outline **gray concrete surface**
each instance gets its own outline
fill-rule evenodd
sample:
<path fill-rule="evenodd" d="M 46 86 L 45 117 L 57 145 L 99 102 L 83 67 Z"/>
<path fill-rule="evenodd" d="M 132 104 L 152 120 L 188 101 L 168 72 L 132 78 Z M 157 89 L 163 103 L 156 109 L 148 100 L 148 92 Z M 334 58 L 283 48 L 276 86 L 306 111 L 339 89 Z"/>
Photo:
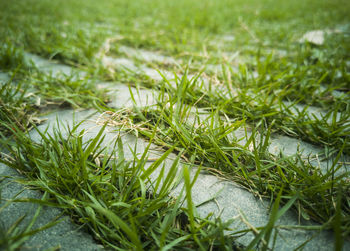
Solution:
<path fill-rule="evenodd" d="M 43 206 L 41 209 L 39 215 L 31 229 L 32 230 L 45 226 L 55 220 L 59 216 L 59 223 L 49 228 L 39 232 L 32 236 L 30 236 L 21 248 L 21 250 L 46 250 L 50 248 L 55 248 L 55 250 L 75 250 L 88 251 L 103 250 L 103 247 L 94 240 L 91 235 L 72 222 L 68 216 L 62 215 L 62 210 L 56 208 Z M 16 179 L 22 178 L 15 170 L 0 163 L 0 181 L 1 195 L 0 208 L 2 208 L 8 200 L 29 198 L 38 199 L 42 199 L 44 193 L 37 191 L 31 190 L 16 181 Z M 1 226 L 5 232 L 21 217 L 26 216 L 19 226 L 19 228 L 23 231 L 31 221 L 39 208 L 38 204 L 27 202 L 12 202 L 0 212 L 0 218 Z"/>

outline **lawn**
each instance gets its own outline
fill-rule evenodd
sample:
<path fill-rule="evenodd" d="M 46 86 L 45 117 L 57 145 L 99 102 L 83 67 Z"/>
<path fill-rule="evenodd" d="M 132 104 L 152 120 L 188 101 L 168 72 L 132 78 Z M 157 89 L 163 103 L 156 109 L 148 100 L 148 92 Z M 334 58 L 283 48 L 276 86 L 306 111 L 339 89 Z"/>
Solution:
<path fill-rule="evenodd" d="M 336 249 L 350 238 L 350 181 L 348 172 L 350 149 L 350 1 L 302 0 L 288 1 L 266 0 L 190 0 L 145 0 L 59 1 L 37 0 L 10 1 L 0 0 L 0 71 L 8 74 L 11 78 L 1 82 L 0 97 L 0 143 L 8 157 L 0 160 L 25 174 L 29 185 L 50 194 L 47 204 L 63 208 L 76 223 L 83 224 L 94 237 L 105 246 L 115 249 L 239 249 L 267 249 L 276 220 L 289 209 L 307 221 L 317 222 L 321 229 L 328 229 L 334 232 Z M 220 218 L 199 218 L 190 194 L 195 178 L 189 176 L 192 167 L 208 171 L 224 179 L 237 183 L 256 196 L 271 201 L 271 212 L 269 224 L 258 232 L 248 245 L 242 245 L 237 239 L 242 233 L 227 234 L 229 223 L 221 222 Z M 40 143 L 32 142 L 27 132 L 43 122 L 39 116 L 68 107 L 74 109 L 92 108 L 106 114 L 114 114 L 107 119 L 121 125 L 125 131 L 159 146 L 164 154 L 153 163 L 150 169 L 145 168 L 148 150 L 131 160 L 125 159 L 121 139 L 116 139 L 114 152 L 121 156 L 116 159 L 104 153 L 105 149 L 102 145 L 104 126 L 94 139 L 82 142 L 78 125 L 71 128 L 67 139 L 60 130 L 49 136 L 42 133 Z M 129 109 L 111 107 L 107 89 L 97 88 L 101 81 L 111 84 L 116 83 L 141 90 L 153 90 L 156 94 L 154 104 L 149 106 L 135 106 Z M 306 156 L 301 150 L 289 156 L 282 151 L 271 153 L 271 142 L 276 135 L 301 140 L 319 149 L 318 154 Z M 72 74 L 58 76 L 44 72 L 27 59 L 28 53 L 56 61 L 80 71 L 84 71 L 84 76 Z M 151 172 L 161 167 L 163 162 L 171 153 L 178 156 L 167 175 L 162 171 L 157 181 L 150 181 Z M 185 166 L 180 175 L 184 181 L 183 195 L 175 198 L 169 195 L 177 183 L 177 166 L 180 162 Z M 320 43 L 300 39 L 309 31 L 320 31 L 324 40 Z M 132 67 L 113 63 L 115 58 L 126 58 Z M 11 246 L 16 237 L 6 237 L 1 245 Z M 158 74 L 159 78 L 152 78 L 149 73 L 152 68 Z"/>

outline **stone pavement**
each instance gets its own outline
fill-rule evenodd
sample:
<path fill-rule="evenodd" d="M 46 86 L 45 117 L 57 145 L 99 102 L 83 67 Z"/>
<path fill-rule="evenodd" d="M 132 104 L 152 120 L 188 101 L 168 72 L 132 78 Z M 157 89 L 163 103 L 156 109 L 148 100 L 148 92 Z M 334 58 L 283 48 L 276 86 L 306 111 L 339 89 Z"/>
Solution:
<path fill-rule="evenodd" d="M 269 202 L 255 197 L 249 192 L 233 182 L 223 180 L 215 176 L 203 172 L 199 176 L 192 190 L 192 197 L 195 205 L 200 205 L 197 209 L 200 216 L 205 217 L 212 211 L 216 217 L 220 215 L 223 221 L 236 219 L 231 225 L 236 231 L 253 227 L 257 228 L 267 224 L 269 217 Z M 63 216 L 58 224 L 32 236 L 25 242 L 23 250 L 43 250 L 54 247 L 59 247 L 63 250 L 99 250 L 104 248 L 95 242 L 92 237 L 70 221 L 67 216 Z M 311 239 L 303 249 L 307 250 L 332 250 L 334 241 L 332 232 L 325 231 L 321 232 L 298 229 L 280 229 L 277 236 L 275 250 L 293 250 L 309 239 Z M 100 114 L 94 110 L 75 111 L 70 109 L 66 110 L 62 109 L 44 116 L 48 120 L 37 128 L 41 130 L 47 130 L 46 134 L 51 134 L 57 125 L 57 121 L 64 125 L 71 125 L 75 122 L 85 121 L 78 128 L 87 130 L 83 137 L 84 141 L 95 137 L 101 128 L 95 123 Z M 139 51 L 125 47 L 121 47 L 121 53 L 127 56 L 124 58 L 103 57 L 103 62 L 110 67 L 123 66 L 134 71 L 140 71 L 157 81 L 162 79 L 158 72 L 146 66 L 136 66 L 133 61 L 135 58 L 142 61 L 161 62 L 165 61 L 169 64 L 177 64 L 173 58 L 153 54 L 146 51 Z M 143 106 L 155 104 L 154 92 L 150 90 L 131 88 L 122 84 L 113 82 L 98 82 L 98 87 L 108 87 L 111 100 L 109 106 L 115 108 L 130 107 L 134 105 L 131 98 L 130 90 L 136 98 L 136 106 Z M 4 205 L 7 199 L 18 198 L 35 198 L 39 199 L 43 196 L 42 192 L 30 190 L 17 183 L 14 179 L 21 177 L 17 172 L 1 164 L 0 169 L 1 202 L 0 206 Z M 320 149 L 312 145 L 290 137 L 279 135 L 273 135 L 269 149 L 272 154 L 277 154 L 281 151 L 290 156 L 302 148 L 305 157 L 317 154 Z M 28 215 L 22 224 L 23 228 L 35 214 L 38 206 L 31 203 L 21 203 L 17 202 L 10 205 L 0 212 L 0 220 L 5 228 L 10 227 L 12 223 L 22 215 Z M 31 61 L 41 70 L 45 72 L 50 72 L 54 75 L 61 73 L 69 74 L 75 73 L 77 77 L 84 76 L 85 72 L 79 71 L 68 66 L 44 59 L 32 54 L 26 54 L 27 59 Z M 130 150 L 136 145 L 136 154 L 142 154 L 147 144 L 145 140 L 129 134 L 123 134 L 122 139 L 126 159 L 133 156 Z M 42 226 L 61 214 L 61 210 L 50 207 L 43 207 L 33 228 Z M 281 225 L 291 225 L 296 226 L 300 224 L 298 216 L 291 212 L 287 212 L 276 224 Z M 111 146 L 118 132 L 107 129 L 105 133 L 104 146 Z M 238 239 L 241 244 L 246 245 L 251 241 L 254 235 L 250 233 L 245 235 Z M 165 171 L 169 169 L 176 156 L 172 153 L 165 161 Z M 40 141 L 40 136 L 37 131 L 32 131 L 30 135 L 34 141 Z M 173 197 L 179 195 L 183 182 L 172 192 Z M 163 153 L 152 149 L 150 158 L 158 156 Z M 346 242 L 343 250 L 350 250 L 350 243 Z M 160 169 L 151 175 L 154 180 L 158 176 Z M 1 74 L 0 81 L 5 81 L 7 74 Z M 327 168 L 327 163 L 321 161 L 321 168 Z M 165 71 L 162 73 L 169 77 L 174 76 L 169 72 Z M 235 132 L 237 136 L 244 133 L 243 129 Z M 190 173 L 193 177 L 197 168 L 193 168 Z M 316 107 L 312 111 L 316 114 L 320 112 Z M 314 225 L 309 222 L 300 222 L 304 224 Z M 216 201 L 209 200 L 216 195 Z M 318 165 L 316 158 L 312 164 Z M 181 170 L 181 162 L 178 169 Z M 246 143 L 243 138 L 242 144 Z"/>

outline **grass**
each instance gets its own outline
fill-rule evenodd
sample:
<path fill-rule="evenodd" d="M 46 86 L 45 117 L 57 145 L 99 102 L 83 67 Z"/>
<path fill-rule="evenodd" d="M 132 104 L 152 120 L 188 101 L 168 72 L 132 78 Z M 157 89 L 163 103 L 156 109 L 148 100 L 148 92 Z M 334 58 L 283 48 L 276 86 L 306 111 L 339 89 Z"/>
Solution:
<path fill-rule="evenodd" d="M 34 104 L 32 99 L 25 98 L 25 92 L 26 90 L 22 88 L 22 84 L 20 83 L 16 86 L 11 84 L 15 75 L 13 74 L 11 79 L 8 82 L 1 85 L 0 94 L 1 99 L 0 100 L 0 118 L 2 122 L 10 123 L 13 122 L 22 130 L 27 130 L 25 129 L 31 126 L 31 122 L 34 123 L 33 115 L 35 115 L 35 109 Z M 11 132 L 7 127 L 2 124 L 0 127 L 0 132 L 6 135 L 10 134 Z"/>
<path fill-rule="evenodd" d="M 106 90 L 97 89 L 92 82 L 86 79 L 80 80 L 70 76 L 63 76 L 60 78 L 55 78 L 49 74 L 44 74 L 39 72 L 31 73 L 29 77 L 22 77 L 23 73 L 15 71 L 10 79 L 1 85 L 0 92 L 0 117 L 2 122 L 14 122 L 19 129 L 25 131 L 34 126 L 32 125 L 43 122 L 37 116 L 40 111 L 54 108 L 55 106 L 80 108 L 99 107 L 103 106 L 104 102 Z M 7 134 L 12 133 L 3 123 L 0 127 L 0 132 Z M 19 79 L 15 79 L 17 75 L 21 75 Z"/>
<path fill-rule="evenodd" d="M 156 107 L 149 107 L 142 110 L 137 109 L 128 113 L 119 113 L 119 116 L 114 116 L 119 120 L 122 115 L 133 119 L 139 134 L 151 139 L 157 144 L 167 149 L 174 147 L 177 151 L 182 153 L 186 162 L 191 156 L 195 156 L 195 163 L 211 169 L 218 170 L 236 182 L 248 188 L 252 193 L 268 197 L 276 197 L 281 187 L 284 187 L 282 202 L 296 195 L 300 195 L 294 206 L 298 213 L 307 219 L 311 218 L 321 223 L 328 223 L 334 216 L 336 208 L 328 206 L 337 198 L 340 189 L 347 195 L 350 191 L 350 185 L 347 179 L 348 173 L 340 174 L 339 169 L 343 166 L 339 160 L 346 148 L 346 140 L 342 145 L 337 157 L 333 160 L 332 165 L 326 172 L 322 172 L 320 168 L 302 159 L 300 154 L 289 157 L 283 155 L 275 156 L 270 153 L 268 148 L 270 141 L 270 137 L 277 122 L 274 120 L 271 125 L 263 116 L 261 121 L 255 124 L 253 129 L 244 127 L 245 135 L 244 140 L 235 137 L 233 133 L 245 126 L 246 119 L 227 120 L 224 116 L 223 109 L 215 103 L 202 119 L 186 102 L 186 95 L 191 95 L 189 88 L 192 83 L 183 77 L 177 87 L 177 92 L 172 95 L 165 95 L 164 92 L 159 94 L 160 98 Z M 348 202 L 343 204 L 343 215 L 349 215 Z M 349 224 L 346 216 L 341 224 L 345 227 Z M 154 130 L 158 133 L 153 135 Z M 166 93 L 174 93 L 170 91 Z"/>
<path fill-rule="evenodd" d="M 319 222 L 323 229 L 333 229 L 335 236 L 335 248 L 341 248 L 344 240 L 349 238 L 349 184 L 347 159 L 350 154 L 350 46 L 350 4 L 346 0 L 323 1 L 227 0 L 184 1 L 144 0 L 131 1 L 120 0 L 95 2 L 78 0 L 43 1 L 31 0 L 10 2 L 2 0 L 0 36 L 0 69 L 12 77 L 0 87 L 0 134 L 16 139 L 17 143 L 2 142 L 12 154 L 14 161 L 6 161 L 7 165 L 19 168 L 28 175 L 28 183 L 50 194 L 49 202 L 64 208 L 77 223 L 84 224 L 103 245 L 118 249 L 167 249 L 180 248 L 205 249 L 255 248 L 268 249 L 267 242 L 274 243 L 278 229 L 277 220 L 287 209 L 292 209 L 302 218 Z M 59 129 L 51 136 L 42 134 L 41 144 L 33 144 L 25 132 L 41 120 L 35 119 L 41 112 L 63 106 L 75 108 L 94 108 L 114 114 L 109 119 L 126 119 L 131 125 L 125 128 L 163 147 L 165 156 L 173 151 L 182 157 L 176 160 L 185 163 L 183 177 L 185 184 L 183 192 L 187 207 L 180 198 L 169 198 L 169 192 L 175 184 L 169 181 L 177 176 L 173 165 L 171 175 L 163 178 L 169 183 L 151 182 L 145 167 L 147 152 L 130 163 L 120 158 L 103 158 L 96 162 L 96 156 L 105 151 L 99 144 L 102 137 L 83 143 L 77 126 L 70 128 L 68 140 Z M 191 181 L 188 173 L 192 166 L 197 166 L 236 182 L 258 196 L 267 198 L 273 202 L 269 224 L 255 233 L 255 239 L 245 247 L 235 246 L 235 238 L 249 230 L 228 235 L 225 231 L 229 224 L 211 217 L 198 218 L 191 197 Z M 174 72 L 174 80 L 166 79 L 157 81 L 141 72 L 103 66 L 101 48 L 109 38 L 110 42 L 105 54 L 112 57 L 129 57 L 118 50 L 122 46 L 145 50 L 174 58 L 176 65 L 147 61 L 130 56 L 137 67 L 144 65 L 162 71 Z M 97 89 L 93 80 L 116 81 L 126 85 L 156 90 L 158 103 L 151 107 L 116 110 L 109 106 L 106 91 Z M 298 151 L 295 155 L 271 154 L 269 148 L 272 136 L 281 134 L 308 142 L 320 149 L 318 156 L 306 156 Z M 75 75 L 59 76 L 43 72 L 27 61 L 24 51 L 55 60 L 86 72 L 88 77 L 82 79 Z M 337 30 L 325 36 L 325 44 L 299 43 L 299 39 L 306 31 L 319 30 Z M 328 161 L 327 168 L 323 171 L 315 164 L 315 160 Z M 116 141 L 117 156 L 122 156 L 121 141 Z M 151 171 L 162 166 L 160 160 L 152 165 Z M 71 169 L 79 176 L 71 176 Z"/>
<path fill-rule="evenodd" d="M 0 61 L 1 65 L 0 65 L 2 70 L 14 70 L 18 68 L 29 68 L 29 62 L 26 61 L 22 50 L 16 48 L 12 43 L 6 42 L 1 46 L 0 51 Z"/>
<path fill-rule="evenodd" d="M 26 58 L 23 50 L 15 47 L 10 43 L 5 43 L 0 52 L 0 59 L 1 69 L 5 71 L 9 76 L 9 80 L 1 82 L 0 95 L 0 115 L 1 121 L 9 122 L 14 121 L 19 129 L 23 131 L 40 121 L 36 116 L 40 111 L 54 105 L 63 107 L 64 106 L 79 108 L 103 107 L 104 101 L 108 101 L 105 89 L 97 89 L 93 81 L 87 77 L 79 78 L 74 75 L 70 75 L 60 74 L 55 77 L 52 73 L 42 72 L 34 66 L 35 65 Z M 6 128 L 1 127 L 0 131 L 5 131 L 10 132 Z"/>
<path fill-rule="evenodd" d="M 31 75 L 28 79 L 25 80 L 29 86 L 34 87 L 36 91 L 35 95 L 39 98 L 43 100 L 42 106 L 53 105 L 57 105 L 62 107 L 66 106 L 76 108 L 91 108 L 100 106 L 109 101 L 106 95 L 106 89 L 98 89 L 95 84 L 95 81 L 90 79 L 87 77 L 80 78 L 76 75 L 67 75 L 61 74 L 61 76 L 56 76 L 52 74 L 46 74 L 41 72 L 37 72 Z"/>
<path fill-rule="evenodd" d="M 193 207 L 183 208 L 182 196 L 173 199 L 169 193 L 179 180 L 177 173 L 177 159 L 165 176 L 164 171 L 155 182 L 150 179 L 150 175 L 159 167 L 173 149 L 169 150 L 155 162 L 146 168 L 148 146 L 146 150 L 141 157 L 134 156 L 134 161 L 125 161 L 121 138 L 116 141 L 117 146 L 116 153 L 108 153 L 102 145 L 104 125 L 95 138 L 84 142 L 82 138 L 84 131 L 78 131 L 79 125 L 75 125 L 68 133 L 68 139 L 58 130 L 52 135 L 46 136 L 41 133 L 41 144 L 34 144 L 28 136 L 19 130 L 15 132 L 17 143 L 7 144 L 5 137 L 0 143 L 7 145 L 9 153 L 16 158 L 12 161 L 6 160 L 0 161 L 19 170 L 30 178 L 25 184 L 32 187 L 39 188 L 48 194 L 48 199 L 39 203 L 63 208 L 80 224 L 84 224 L 94 236 L 107 246 L 117 249 L 133 249 L 144 250 L 157 249 L 190 248 L 206 250 L 210 248 L 215 250 L 217 248 L 230 250 L 234 248 L 233 238 L 223 234 L 229 223 L 221 223 L 219 219 L 214 219 L 209 215 L 205 220 L 197 217 Z M 186 187 L 185 192 L 188 204 L 191 204 L 190 187 L 195 181 L 190 179 L 187 171 L 184 176 Z M 32 198 L 26 201 L 38 202 Z M 163 179 L 162 185 L 158 182 Z M 100 161 L 95 160 L 100 157 Z"/>

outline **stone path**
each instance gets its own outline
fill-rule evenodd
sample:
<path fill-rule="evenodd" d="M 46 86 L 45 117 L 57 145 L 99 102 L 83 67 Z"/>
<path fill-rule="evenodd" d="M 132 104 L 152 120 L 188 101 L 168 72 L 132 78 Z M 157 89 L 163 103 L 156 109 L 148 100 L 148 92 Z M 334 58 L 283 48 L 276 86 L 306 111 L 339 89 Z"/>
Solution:
<path fill-rule="evenodd" d="M 196 205 L 201 205 L 197 209 L 200 216 L 205 217 L 212 211 L 216 217 L 220 215 L 223 221 L 235 219 L 231 226 L 236 231 L 253 227 L 265 226 L 269 218 L 269 202 L 255 197 L 245 189 L 240 187 L 233 182 L 225 181 L 217 177 L 203 172 L 199 176 L 193 188 L 192 193 L 193 200 Z M 25 250 L 44 250 L 48 248 L 61 246 L 61 250 L 99 250 L 103 248 L 94 241 L 92 237 L 84 232 L 71 222 L 67 216 L 63 216 L 62 221 L 53 227 L 38 233 L 27 240 L 24 246 Z M 334 240 L 331 232 L 322 232 L 293 229 L 279 229 L 276 241 L 275 250 L 293 250 L 306 241 L 312 239 L 305 245 L 305 250 L 329 250 L 333 249 Z M 44 116 L 48 120 L 38 127 L 40 131 L 48 128 L 46 133 L 51 134 L 58 121 L 68 125 L 73 125 L 73 116 L 76 122 L 84 121 L 79 127 L 88 131 L 83 137 L 84 141 L 95 137 L 100 130 L 100 126 L 95 123 L 100 114 L 93 110 L 78 111 L 70 110 L 61 110 Z M 161 62 L 165 61 L 170 64 L 176 64 L 176 60 L 146 51 L 139 51 L 126 47 L 122 47 L 120 52 L 128 57 L 124 58 L 104 57 L 103 62 L 110 67 L 122 66 L 134 71 L 140 71 L 157 81 L 162 79 L 158 72 L 145 66 L 138 67 L 131 59 L 136 58 L 145 62 L 149 61 Z M 122 84 L 113 82 L 98 82 L 99 87 L 108 87 L 110 90 L 109 94 L 112 101 L 109 106 L 115 108 L 131 107 L 134 105 L 131 98 L 130 90 L 136 98 L 136 105 L 140 107 L 155 104 L 154 91 L 143 89 L 130 88 Z M 1 189 L 1 207 L 7 199 L 12 199 L 18 192 L 21 198 L 40 198 L 44 195 L 37 191 L 30 190 L 15 182 L 20 175 L 8 167 L 1 165 L 0 170 Z M 303 149 L 305 157 L 311 154 L 315 155 L 320 149 L 307 143 L 290 137 L 279 135 L 273 135 L 269 149 L 271 153 L 277 154 L 281 151 L 288 155 L 293 155 L 298 149 Z M 7 228 L 21 215 L 27 214 L 27 221 L 34 215 L 38 206 L 30 203 L 12 203 L 0 213 L 2 224 Z M 74 73 L 78 77 L 83 77 L 86 73 L 62 64 L 47 60 L 31 54 L 26 54 L 27 59 L 32 61 L 40 70 L 51 73 L 58 76 L 59 73 L 69 74 Z M 130 150 L 136 145 L 136 154 L 142 154 L 147 144 L 145 140 L 126 133 L 122 138 L 126 159 L 133 156 Z M 59 209 L 48 207 L 44 207 L 33 228 L 43 226 L 61 213 Z M 276 224 L 281 225 L 299 226 L 298 216 L 291 212 L 287 212 Z M 103 144 L 109 147 L 119 132 L 110 132 L 107 127 L 106 136 Z M 246 245 L 251 241 L 254 235 L 250 233 L 245 235 L 238 240 L 241 244 Z M 167 172 L 176 156 L 171 154 L 164 163 Z M 34 141 L 40 141 L 40 135 L 33 130 L 30 134 Z M 181 183 L 171 194 L 175 196 L 179 195 L 183 184 Z M 159 156 L 163 153 L 152 149 L 150 158 Z M 343 250 L 350 250 L 350 243 L 346 242 Z M 7 77 L 5 73 L 0 75 L 0 81 L 4 81 Z M 236 132 L 236 136 L 244 135 L 243 129 Z M 152 174 L 152 178 L 156 179 L 160 170 Z M 164 71 L 164 75 L 174 77 L 172 73 Z M 217 200 L 204 203 L 214 196 Z M 326 168 L 327 163 L 321 163 L 321 167 Z M 192 177 L 196 171 L 195 167 L 191 171 Z M 304 224 L 313 224 L 309 222 L 300 222 Z M 315 113 L 321 112 L 317 107 Z M 313 163 L 318 166 L 316 158 Z M 245 143 L 243 137 L 241 143 Z M 181 162 L 178 169 L 181 170 Z"/>

